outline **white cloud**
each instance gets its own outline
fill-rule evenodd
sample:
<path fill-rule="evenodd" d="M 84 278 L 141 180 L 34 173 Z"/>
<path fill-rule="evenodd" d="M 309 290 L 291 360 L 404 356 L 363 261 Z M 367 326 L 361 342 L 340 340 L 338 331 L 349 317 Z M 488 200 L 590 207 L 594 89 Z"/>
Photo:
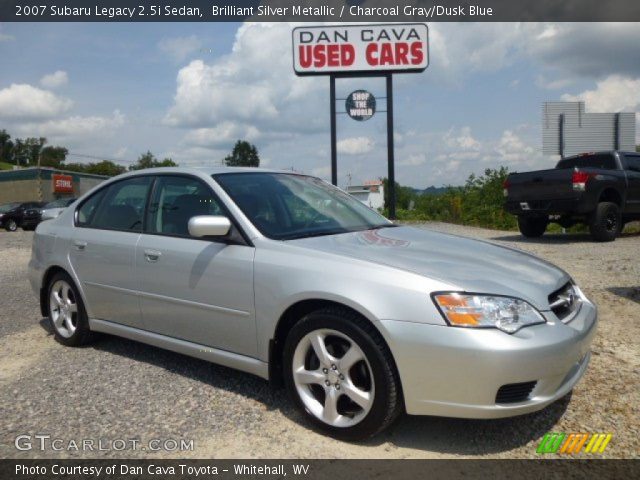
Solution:
<path fill-rule="evenodd" d="M 4 34 L 0 32 L 0 42 L 11 41 L 15 39 L 16 38 L 11 35 L 7 34 Z"/>
<path fill-rule="evenodd" d="M 184 37 L 177 37 L 162 39 L 158 44 L 158 48 L 164 53 L 170 56 L 175 61 L 180 62 L 184 60 L 201 49 L 203 42 L 194 35 Z"/>
<path fill-rule="evenodd" d="M 561 97 L 566 101 L 576 101 L 581 100 L 586 102 L 587 111 L 598 112 L 606 112 L 633 111 L 640 108 L 640 78 L 635 79 L 620 75 L 611 75 L 603 80 L 596 82 L 596 88 L 592 90 L 587 90 L 575 95 L 566 94 Z"/>
<path fill-rule="evenodd" d="M 292 73 L 290 45 L 291 25 L 284 23 L 246 23 L 239 28 L 231 52 L 210 64 L 200 60 L 194 60 L 180 70 L 177 77 L 177 86 L 174 102 L 165 117 L 165 123 L 172 126 L 194 128 L 214 128 L 218 123 L 229 122 L 252 125 L 264 133 L 279 131 L 298 132 L 316 132 L 325 122 L 316 116 L 309 116 L 307 112 L 319 110 L 324 100 L 318 91 L 326 92 L 326 83 L 318 79 L 297 77 Z"/>
<path fill-rule="evenodd" d="M 96 116 L 72 116 L 65 118 L 50 120 L 40 123 L 29 123 L 21 124 L 18 128 L 18 133 L 22 132 L 30 136 L 42 136 L 59 141 L 67 139 L 73 139 L 84 138 L 98 134 L 102 136 L 112 133 L 118 128 L 124 125 L 125 121 L 125 117 L 120 111 L 115 110 L 110 117 Z"/>
<path fill-rule="evenodd" d="M 444 141 L 451 147 L 464 151 L 478 151 L 482 147 L 481 143 L 472 136 L 470 127 L 466 126 L 456 132 L 453 128 L 449 130 L 444 137 Z"/>
<path fill-rule="evenodd" d="M 238 139 L 246 140 L 252 142 L 261 137 L 261 134 L 259 130 L 251 125 L 247 125 L 231 122 L 223 122 L 211 128 L 203 128 L 192 130 L 186 134 L 183 141 L 189 145 L 215 148 L 232 146 Z"/>
<path fill-rule="evenodd" d="M 66 72 L 61 70 L 59 70 L 53 73 L 45 75 L 41 78 L 40 83 L 43 87 L 47 88 L 52 89 L 58 88 L 68 83 L 68 76 Z"/>
<path fill-rule="evenodd" d="M 370 153 L 373 149 L 375 145 L 375 141 L 368 137 L 352 137 L 341 140 L 337 142 L 337 151 L 339 154 L 354 155 L 360 155 Z"/>
<path fill-rule="evenodd" d="M 401 166 L 419 166 L 424 165 L 427 161 L 427 156 L 423 153 L 416 153 L 403 158 L 399 158 L 397 164 Z"/>
<path fill-rule="evenodd" d="M 27 84 L 13 84 L 10 86 L 0 90 L 0 118 L 6 119 L 29 120 L 36 120 L 52 118 L 57 116 L 68 110 L 73 105 L 70 100 L 57 96 L 52 92 L 40 89 Z"/>

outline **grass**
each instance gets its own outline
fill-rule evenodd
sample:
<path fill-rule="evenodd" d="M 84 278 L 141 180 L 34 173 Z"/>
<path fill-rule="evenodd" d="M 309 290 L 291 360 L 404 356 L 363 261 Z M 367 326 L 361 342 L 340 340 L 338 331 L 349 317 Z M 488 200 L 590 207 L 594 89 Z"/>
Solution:
<path fill-rule="evenodd" d="M 14 165 L 4 162 L 0 162 L 0 170 L 12 170 L 14 166 Z"/>

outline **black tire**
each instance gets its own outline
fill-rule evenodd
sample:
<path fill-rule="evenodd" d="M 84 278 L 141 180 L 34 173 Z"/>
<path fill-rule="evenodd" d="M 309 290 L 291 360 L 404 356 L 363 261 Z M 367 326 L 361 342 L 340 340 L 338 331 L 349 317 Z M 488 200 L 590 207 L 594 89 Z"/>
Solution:
<path fill-rule="evenodd" d="M 518 216 L 518 226 L 520 231 L 523 236 L 530 238 L 536 238 L 541 236 L 545 233 L 548 223 L 548 219 L 543 217 L 538 217 Z"/>
<path fill-rule="evenodd" d="M 610 202 L 600 202 L 597 206 L 595 212 L 591 215 L 589 223 L 590 233 L 595 240 L 601 242 L 607 242 L 615 240 L 622 230 L 623 226 L 620 209 L 617 204 Z"/>
<path fill-rule="evenodd" d="M 303 317 L 290 331 L 285 342 L 283 357 L 283 376 L 285 385 L 296 407 L 319 429 L 339 439 L 353 441 L 366 439 L 388 428 L 403 410 L 401 386 L 395 363 L 387 346 L 380 334 L 370 323 L 354 312 L 338 307 L 319 309 Z M 334 426 L 324 422 L 309 411 L 298 393 L 293 376 L 293 368 L 294 354 L 299 343 L 307 334 L 320 329 L 331 329 L 344 334 L 360 348 L 370 366 L 374 387 L 373 402 L 368 412 L 356 425 L 346 426 Z"/>
<path fill-rule="evenodd" d="M 47 308 L 49 312 L 49 321 L 57 341 L 67 346 L 81 346 L 91 342 L 94 337 L 89 327 L 88 317 L 81 297 L 72 279 L 67 273 L 59 272 L 52 277 L 47 287 Z M 60 281 L 65 283 L 69 286 L 70 296 L 77 307 L 76 312 L 72 314 L 73 322 L 75 329 L 69 336 L 63 332 L 71 333 L 65 327 L 59 328 L 54 320 L 57 308 L 59 313 L 59 307 L 51 301 L 53 289 L 61 284 Z"/>
<path fill-rule="evenodd" d="M 14 232 L 18 229 L 18 225 L 16 221 L 13 219 L 8 219 L 5 224 L 5 228 L 7 231 Z"/>

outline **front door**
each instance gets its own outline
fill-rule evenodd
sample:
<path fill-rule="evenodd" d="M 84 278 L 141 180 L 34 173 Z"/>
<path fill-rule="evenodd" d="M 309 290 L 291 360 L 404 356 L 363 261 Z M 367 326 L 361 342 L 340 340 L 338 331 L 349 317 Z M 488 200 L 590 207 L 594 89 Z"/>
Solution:
<path fill-rule="evenodd" d="M 147 215 L 145 230 L 137 244 L 136 263 L 141 299 L 143 322 L 146 329 L 161 334 L 244 355 L 256 356 L 256 342 L 253 285 L 253 269 L 254 247 L 194 238 L 188 234 L 188 219 L 198 215 L 226 215 L 221 203 L 209 187 L 201 180 L 192 176 L 162 175 L 157 178 Z"/>

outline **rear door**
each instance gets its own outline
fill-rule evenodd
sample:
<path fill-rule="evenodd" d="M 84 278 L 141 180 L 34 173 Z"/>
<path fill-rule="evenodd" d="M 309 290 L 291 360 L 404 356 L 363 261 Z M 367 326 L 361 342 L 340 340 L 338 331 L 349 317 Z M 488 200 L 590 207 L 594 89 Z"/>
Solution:
<path fill-rule="evenodd" d="M 628 182 L 627 199 L 627 211 L 631 213 L 640 213 L 640 154 L 625 154 L 625 161 L 626 165 L 625 168 Z"/>
<path fill-rule="evenodd" d="M 98 191 L 82 203 L 76 213 L 76 225 L 70 247 L 70 257 L 71 263 L 79 279 L 88 302 L 88 312 L 91 318 L 107 320 L 134 327 L 141 328 L 141 316 L 135 276 L 135 249 L 142 230 L 144 210 L 150 188 L 152 176 L 138 176 L 122 180 Z"/>
<path fill-rule="evenodd" d="M 194 215 L 229 215 L 209 186 L 199 178 L 183 175 L 162 175 L 157 178 L 149 205 L 145 230 L 137 244 L 136 262 L 141 300 L 141 307 L 145 329 L 161 334 L 228 351 L 250 356 L 257 355 L 253 285 L 253 273 L 254 247 L 244 244 L 230 244 L 223 241 L 195 238 L 189 235 L 188 222 Z"/>

